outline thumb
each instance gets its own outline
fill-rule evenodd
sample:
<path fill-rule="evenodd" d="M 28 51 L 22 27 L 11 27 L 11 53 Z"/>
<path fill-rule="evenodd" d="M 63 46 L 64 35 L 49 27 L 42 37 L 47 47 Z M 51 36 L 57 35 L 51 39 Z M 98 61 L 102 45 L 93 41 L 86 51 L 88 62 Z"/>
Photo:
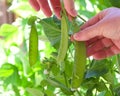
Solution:
<path fill-rule="evenodd" d="M 96 23 L 95 25 L 93 25 L 82 30 L 77 33 L 76 32 L 73 36 L 73 39 L 79 41 L 86 41 L 93 38 L 97 36 L 100 36 L 101 35 L 100 32 L 101 34 L 100 29 Z"/>

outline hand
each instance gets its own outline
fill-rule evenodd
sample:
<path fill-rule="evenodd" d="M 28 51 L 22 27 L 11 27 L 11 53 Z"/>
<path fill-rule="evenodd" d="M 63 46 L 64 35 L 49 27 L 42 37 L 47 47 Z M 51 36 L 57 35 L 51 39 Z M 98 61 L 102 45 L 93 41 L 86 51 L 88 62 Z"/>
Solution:
<path fill-rule="evenodd" d="M 52 15 L 52 12 L 48 2 L 48 0 L 29 0 L 29 2 L 36 11 L 39 11 L 41 9 L 46 16 L 49 17 Z M 74 17 L 78 14 L 77 13 L 74 6 L 74 1 L 72 0 L 63 0 L 65 8 L 67 12 L 70 16 Z M 50 5 L 51 3 L 52 8 L 54 11 L 56 16 L 59 18 L 62 17 L 60 15 L 61 7 L 60 0 L 50 0 Z"/>
<path fill-rule="evenodd" d="M 102 59 L 116 54 L 120 53 L 120 9 L 118 8 L 109 8 L 107 9 L 106 9 L 99 13 L 94 17 L 87 22 L 81 27 L 81 31 L 73 35 L 73 39 L 79 41 L 86 41 L 87 49 L 87 55 L 89 56 L 93 56 L 94 59 Z"/>

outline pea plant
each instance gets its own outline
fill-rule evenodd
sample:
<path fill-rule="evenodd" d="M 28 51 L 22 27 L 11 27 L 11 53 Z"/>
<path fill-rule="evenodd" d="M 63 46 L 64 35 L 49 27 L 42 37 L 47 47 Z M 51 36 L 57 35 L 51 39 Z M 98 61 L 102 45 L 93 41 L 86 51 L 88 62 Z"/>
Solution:
<path fill-rule="evenodd" d="M 3 24 L 0 28 L 0 35 L 4 40 L 4 51 L 7 58 L 5 62 L 0 67 L 0 95 L 7 96 L 120 96 L 120 54 L 111 57 L 100 60 L 96 60 L 91 57 L 86 57 L 86 47 L 85 42 L 81 41 L 79 42 L 72 39 L 72 35 L 80 30 L 82 25 L 90 18 L 100 11 L 106 8 L 113 6 L 119 7 L 120 2 L 115 0 L 75 0 L 75 5 L 79 15 L 71 19 L 70 21 L 65 10 L 63 4 L 61 4 L 62 9 L 61 14 L 61 18 L 60 20 L 54 15 L 48 18 L 41 16 L 41 14 L 37 14 L 30 6 L 28 8 L 28 0 L 18 0 L 19 3 L 16 7 L 12 6 L 11 8 L 13 12 L 20 16 L 14 23 L 20 24 L 16 26 L 7 24 Z M 19 43 L 17 41 L 13 41 L 10 39 L 16 37 L 17 34 L 17 40 L 21 36 L 22 38 L 18 41 L 24 41 Z M 14 59 L 11 63 L 8 59 L 14 56 Z M 29 15 L 32 9 L 32 15 Z M 15 49 L 12 52 L 12 48 Z M 18 50 L 15 54 L 15 50 Z M 93 9 L 92 11 L 88 9 Z M 27 13 L 29 13 L 27 17 Z M 7 44 L 7 49 L 6 47 Z"/>
<path fill-rule="evenodd" d="M 115 57 L 108 58 L 101 60 L 96 60 L 89 58 L 87 58 L 86 53 L 86 49 L 85 42 L 81 41 L 82 42 L 75 41 L 71 41 L 71 35 L 79 31 L 82 24 L 84 24 L 85 20 L 80 16 L 75 17 L 72 21 L 69 21 L 65 11 L 64 6 L 62 6 L 61 19 L 62 20 L 58 20 L 55 16 L 49 18 L 41 19 L 38 16 L 37 20 L 32 17 L 28 20 L 33 23 L 31 23 L 31 34 L 34 30 L 34 35 L 30 35 L 30 46 L 29 54 L 30 60 L 36 61 L 33 64 L 37 63 L 36 57 L 38 54 L 36 51 L 37 47 L 35 42 L 39 42 L 35 40 L 37 39 L 36 38 L 39 38 L 35 36 L 36 29 L 35 31 L 32 26 L 35 25 L 35 22 L 41 25 L 46 36 L 51 44 L 51 46 L 55 49 L 51 54 L 49 58 L 47 57 L 46 56 L 40 65 L 43 69 L 44 77 L 40 84 L 42 88 L 42 92 L 43 96 L 48 95 L 46 96 L 51 96 L 47 92 L 52 90 L 51 95 L 52 96 L 57 96 L 55 95 L 66 96 L 95 96 L 119 96 L 120 94 L 120 89 L 119 82 L 116 78 L 116 74 L 119 74 L 119 67 L 116 66 L 116 64 L 119 65 L 119 54 Z M 118 62 L 115 64 L 113 63 Z M 31 39 L 31 38 L 33 38 L 35 39 Z"/>

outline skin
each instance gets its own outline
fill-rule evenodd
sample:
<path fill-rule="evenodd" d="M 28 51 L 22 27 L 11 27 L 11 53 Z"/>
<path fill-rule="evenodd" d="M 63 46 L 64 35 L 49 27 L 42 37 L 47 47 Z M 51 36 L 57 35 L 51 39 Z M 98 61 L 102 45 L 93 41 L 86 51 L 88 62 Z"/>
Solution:
<path fill-rule="evenodd" d="M 72 40 L 73 39 L 77 41 L 86 41 L 87 49 L 87 56 L 93 56 L 94 59 L 101 59 L 115 55 L 120 53 L 120 9 L 118 8 L 107 8 L 99 13 L 95 16 L 89 20 L 81 27 L 81 31 L 80 31 L 72 36 Z M 30 3 L 35 10 L 38 11 L 41 9 L 46 16 L 49 17 L 52 15 L 52 12 L 50 7 L 48 3 L 48 0 L 29 0 Z M 68 14 L 68 17 L 72 16 L 73 17 L 77 16 L 77 12 L 75 10 L 74 4 L 74 0 L 63 0 L 65 8 Z M 60 14 L 61 10 L 60 0 L 50 0 L 50 3 L 55 14 L 59 19 L 61 18 Z M 45 5 L 47 6 L 44 6 Z"/>
<path fill-rule="evenodd" d="M 61 7 L 60 0 L 50 0 L 50 3 L 52 7 L 52 9 L 51 9 L 49 4 L 48 1 L 49 0 L 29 0 L 29 2 L 33 8 L 37 11 L 39 11 L 41 9 L 46 16 L 49 17 L 52 15 L 52 11 L 50 10 L 53 10 L 56 16 L 60 19 L 61 18 L 60 14 L 61 10 Z M 66 10 L 68 14 L 68 17 L 72 16 L 73 17 L 77 16 L 77 13 L 74 6 L 74 0 L 63 0 L 64 5 Z"/>
<path fill-rule="evenodd" d="M 73 39 L 79 41 L 86 41 L 87 49 L 87 55 L 89 56 L 93 56 L 94 59 L 101 59 L 112 56 L 116 54 L 119 54 L 120 52 L 120 9 L 118 8 L 110 8 L 106 9 L 102 11 L 95 16 L 89 20 L 81 27 L 81 31 L 78 32 L 73 35 Z"/>

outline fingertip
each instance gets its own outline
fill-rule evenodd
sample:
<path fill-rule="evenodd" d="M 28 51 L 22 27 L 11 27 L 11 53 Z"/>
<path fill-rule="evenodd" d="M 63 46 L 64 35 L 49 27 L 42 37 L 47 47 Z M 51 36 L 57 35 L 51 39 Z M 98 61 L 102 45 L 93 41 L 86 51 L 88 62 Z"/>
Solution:
<path fill-rule="evenodd" d="M 75 9 L 74 0 L 62 0 L 64 1 L 65 9 L 67 10 L 68 14 L 69 14 L 73 17 L 76 17 L 77 15 L 77 11 Z"/>
<path fill-rule="evenodd" d="M 40 9 L 40 7 L 38 3 L 36 2 L 38 1 L 34 1 L 33 3 L 33 0 L 29 0 L 30 5 L 37 11 L 41 10 Z"/>
<path fill-rule="evenodd" d="M 101 57 L 100 57 L 96 55 L 93 55 L 93 58 L 96 60 L 101 60 L 105 58 Z"/>
<path fill-rule="evenodd" d="M 49 11 L 45 12 L 44 10 L 44 14 L 48 17 L 51 17 L 52 13 L 53 12 L 47 12 Z"/>
<path fill-rule="evenodd" d="M 61 8 L 57 8 L 55 11 L 55 14 L 58 19 L 61 19 Z"/>
<path fill-rule="evenodd" d="M 74 39 L 78 41 L 86 41 L 86 38 L 84 33 L 82 32 L 77 32 L 79 33 L 75 33 L 73 36 Z"/>
<path fill-rule="evenodd" d="M 75 9 L 71 9 L 69 12 L 69 13 L 72 17 L 76 17 L 77 15 L 77 11 Z"/>
<path fill-rule="evenodd" d="M 73 35 L 73 39 L 77 40 L 78 42 L 79 40 L 79 38 L 78 33 L 76 33 Z"/>

